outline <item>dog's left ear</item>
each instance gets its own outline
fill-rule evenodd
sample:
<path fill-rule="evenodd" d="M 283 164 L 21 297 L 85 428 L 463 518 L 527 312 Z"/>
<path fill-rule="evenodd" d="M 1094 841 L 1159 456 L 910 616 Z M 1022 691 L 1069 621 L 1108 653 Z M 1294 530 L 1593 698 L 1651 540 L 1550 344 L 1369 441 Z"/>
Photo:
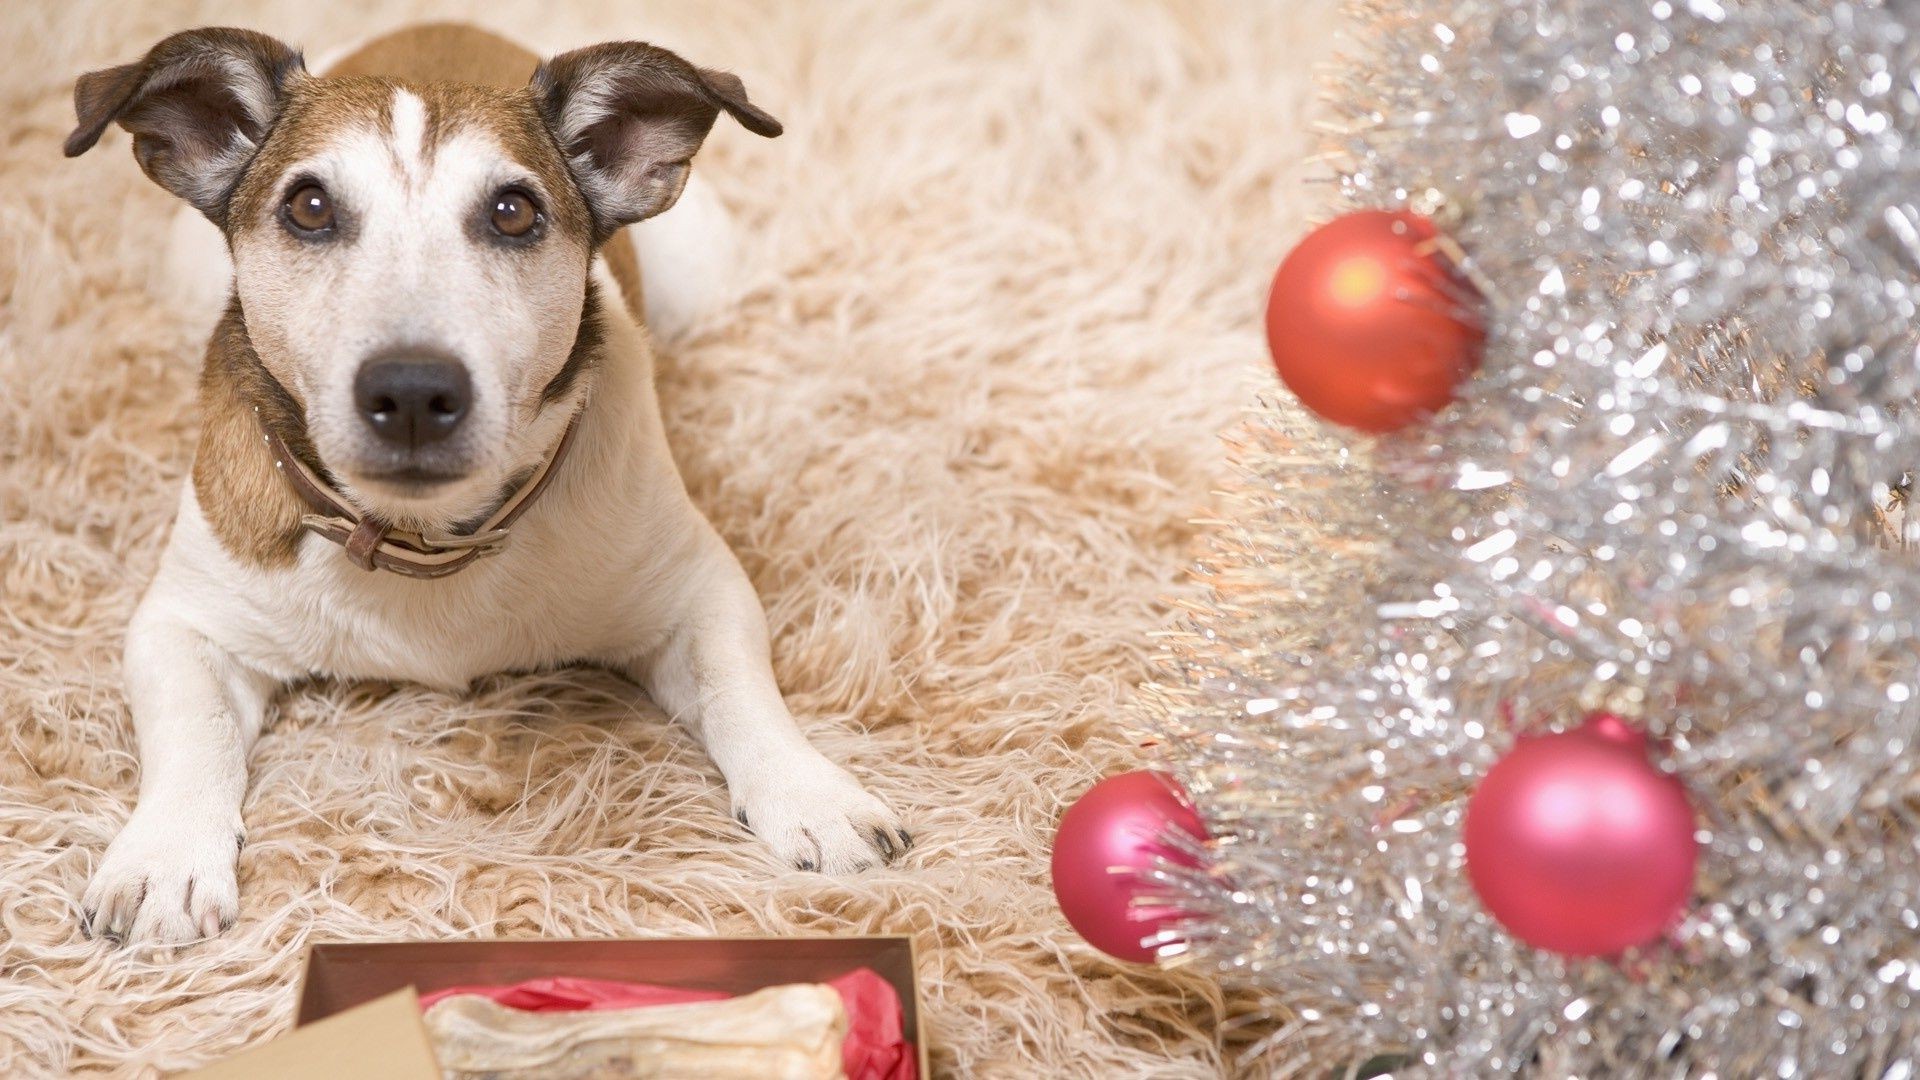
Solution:
<path fill-rule="evenodd" d="M 74 92 L 78 125 L 64 144 L 65 156 L 76 157 L 95 145 L 109 124 L 117 121 L 132 134 L 135 158 L 150 178 L 221 224 L 226 199 L 281 109 L 288 84 L 305 70 L 300 53 L 270 36 L 236 28 L 204 28 L 177 33 L 159 42 L 140 61 L 80 76 Z"/>
<path fill-rule="evenodd" d="M 690 160 L 723 110 L 753 133 L 771 138 L 782 133 L 781 123 L 749 102 L 742 81 L 730 73 L 698 68 L 668 50 L 637 42 L 599 44 L 559 55 L 539 65 L 531 83 L 543 115 L 569 159 L 569 166 L 587 199 L 600 239 L 622 226 L 664 212 L 679 196 L 689 174 Z"/>

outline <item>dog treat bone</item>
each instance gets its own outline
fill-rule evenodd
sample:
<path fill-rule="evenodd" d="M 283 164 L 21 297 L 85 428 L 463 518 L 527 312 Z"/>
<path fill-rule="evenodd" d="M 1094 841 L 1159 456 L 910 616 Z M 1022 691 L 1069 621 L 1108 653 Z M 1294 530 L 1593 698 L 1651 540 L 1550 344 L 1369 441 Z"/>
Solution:
<path fill-rule="evenodd" d="M 533 1013 L 502 1006 L 483 996 L 461 994 L 441 1000 L 425 1012 L 425 1023 L 447 1080 L 661 1080 L 696 1077 L 717 1080 L 842 1080 L 842 1045 L 848 1022 L 839 994 L 823 985 L 794 984 L 774 987 L 729 1000 L 617 1010 Z"/>

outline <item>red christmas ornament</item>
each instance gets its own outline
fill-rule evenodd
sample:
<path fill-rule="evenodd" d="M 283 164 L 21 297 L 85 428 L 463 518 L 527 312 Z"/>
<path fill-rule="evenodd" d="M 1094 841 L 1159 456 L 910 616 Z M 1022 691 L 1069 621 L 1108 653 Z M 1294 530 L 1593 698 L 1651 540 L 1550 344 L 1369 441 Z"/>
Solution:
<path fill-rule="evenodd" d="M 1194 865 L 1190 857 L 1161 841 L 1169 827 L 1178 827 L 1199 840 L 1207 837 L 1200 817 L 1175 779 L 1163 772 L 1137 771 L 1106 778 L 1093 786 L 1067 810 L 1057 831 L 1051 862 L 1053 888 L 1061 910 L 1077 932 L 1092 945 L 1121 960 L 1147 963 L 1156 955 L 1141 942 L 1181 915 L 1177 909 L 1161 906 L 1134 907 L 1140 876 L 1160 857 L 1184 865 Z"/>
<path fill-rule="evenodd" d="M 1484 906 L 1512 935 L 1535 947 L 1571 956 L 1608 956 L 1658 939 L 1680 919 L 1692 895 L 1698 852 L 1692 807 L 1681 782 L 1650 764 L 1646 736 L 1616 716 L 1597 712 L 1572 732 L 1522 737 L 1480 782 L 1468 803 L 1464 833 L 1468 875 Z"/>
<path fill-rule="evenodd" d="M 1390 432 L 1426 417 L 1452 402 L 1457 385 L 1477 368 L 1484 339 L 1478 295 L 1432 249 L 1438 233 L 1431 221 L 1415 213 L 1376 211 L 1349 213 L 1311 232 L 1287 255 L 1274 278 L 1266 316 L 1269 347 L 1280 377 L 1304 405 L 1327 420 L 1370 433 Z"/>

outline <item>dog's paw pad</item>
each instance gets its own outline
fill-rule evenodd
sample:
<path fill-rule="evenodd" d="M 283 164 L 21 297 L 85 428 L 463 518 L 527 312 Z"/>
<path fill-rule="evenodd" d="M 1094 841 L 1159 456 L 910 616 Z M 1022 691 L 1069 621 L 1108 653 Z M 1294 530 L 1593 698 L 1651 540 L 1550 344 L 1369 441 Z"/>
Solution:
<path fill-rule="evenodd" d="M 119 944 L 180 944 L 214 936 L 231 926 L 239 913 L 233 832 L 230 828 L 199 829 L 178 821 L 157 825 L 137 814 L 108 848 L 83 897 L 81 927 L 84 934 Z"/>
<path fill-rule="evenodd" d="M 736 786 L 737 812 L 783 861 L 803 870 L 840 873 L 862 870 L 894 861 L 911 846 L 910 836 L 901 828 L 893 811 L 859 785 L 850 774 L 820 756 L 799 766 L 778 771 L 762 781 Z"/>

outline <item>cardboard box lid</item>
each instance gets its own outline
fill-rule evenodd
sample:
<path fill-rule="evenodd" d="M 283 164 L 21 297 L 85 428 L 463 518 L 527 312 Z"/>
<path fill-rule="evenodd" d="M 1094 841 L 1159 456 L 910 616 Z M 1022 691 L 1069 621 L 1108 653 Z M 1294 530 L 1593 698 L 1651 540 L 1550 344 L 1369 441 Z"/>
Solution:
<path fill-rule="evenodd" d="M 203 1069 L 184 1074 L 190 1080 L 258 1080 L 265 1077 L 286 1080 L 441 1080 L 442 1075 L 431 1050 L 415 991 L 410 986 L 299 1028 L 280 1038 Z"/>

